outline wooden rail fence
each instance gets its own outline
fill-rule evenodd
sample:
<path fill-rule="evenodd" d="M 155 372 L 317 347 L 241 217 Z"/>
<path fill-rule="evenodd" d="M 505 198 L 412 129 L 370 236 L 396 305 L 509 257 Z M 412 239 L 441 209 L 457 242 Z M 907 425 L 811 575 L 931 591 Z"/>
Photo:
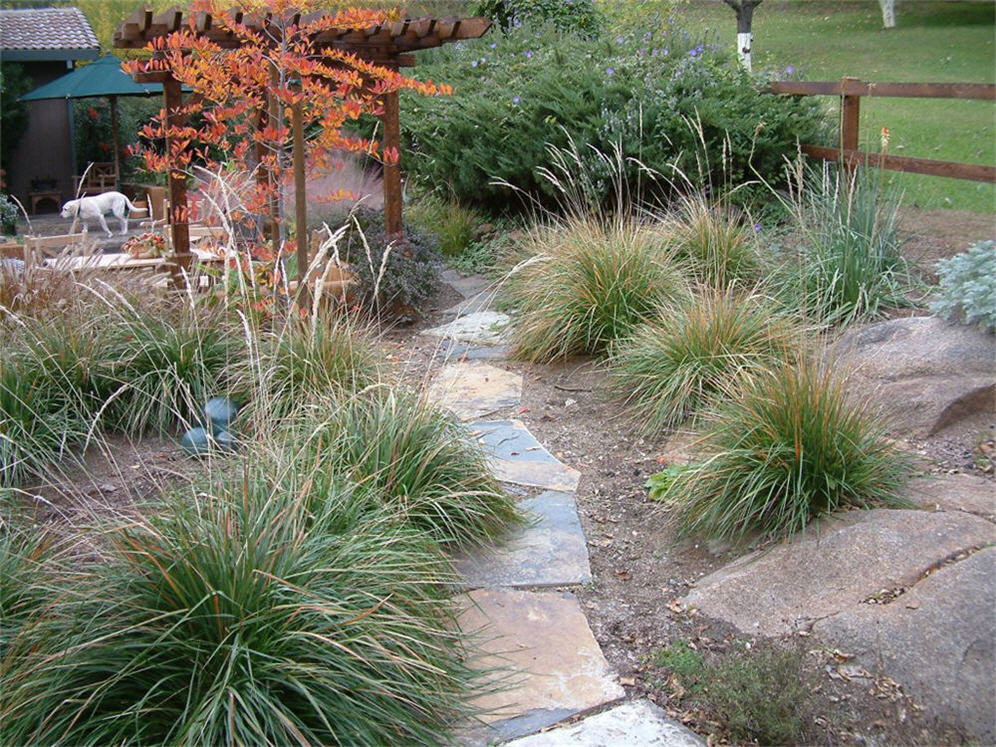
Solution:
<path fill-rule="evenodd" d="M 835 95 L 840 97 L 841 107 L 839 148 L 833 148 L 811 145 L 802 145 L 802 151 L 812 157 L 824 160 L 843 161 L 847 168 L 852 169 L 859 164 L 871 165 L 884 169 L 996 183 L 996 166 L 963 163 L 871 153 L 859 150 L 860 97 L 946 98 L 996 101 L 996 86 L 989 84 L 957 83 L 872 83 L 846 76 L 839 81 L 780 81 L 770 84 L 769 91 L 776 94 L 799 95 Z"/>

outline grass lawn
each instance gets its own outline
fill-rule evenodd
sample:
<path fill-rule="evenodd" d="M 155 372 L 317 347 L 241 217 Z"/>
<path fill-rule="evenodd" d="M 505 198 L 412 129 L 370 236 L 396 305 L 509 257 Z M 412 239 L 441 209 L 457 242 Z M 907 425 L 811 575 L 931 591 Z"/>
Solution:
<path fill-rule="evenodd" d="M 821 0 L 767 0 L 754 12 L 754 68 L 784 70 L 790 65 L 807 80 L 836 80 L 846 75 L 873 82 L 962 82 L 993 83 L 996 78 L 996 2 L 897 1 L 897 28 L 884 30 L 877 1 L 830 2 Z M 891 128 L 890 152 L 898 155 L 985 164 L 996 162 L 996 139 L 993 102 L 932 99 L 862 99 L 861 146 L 877 152 L 881 127 Z M 889 178 L 905 191 L 905 204 L 927 208 L 953 208 L 984 212 L 996 208 L 996 186 L 955 179 L 888 172 Z M 677 13 L 689 29 L 711 28 L 732 45 L 736 28 L 734 12 L 720 0 L 693 0 L 678 7 Z"/>

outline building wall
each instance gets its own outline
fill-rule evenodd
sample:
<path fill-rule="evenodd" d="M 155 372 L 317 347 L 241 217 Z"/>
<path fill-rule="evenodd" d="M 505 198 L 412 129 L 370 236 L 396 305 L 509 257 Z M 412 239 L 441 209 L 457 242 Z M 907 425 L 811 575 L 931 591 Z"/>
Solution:
<path fill-rule="evenodd" d="M 60 204 L 73 196 L 73 176 L 75 172 L 72 153 L 71 122 L 71 103 L 64 100 L 48 100 L 28 102 L 29 115 L 28 123 L 13 155 L 6 179 L 10 193 L 14 195 L 29 209 L 33 180 L 45 180 L 54 179 L 61 196 Z M 34 89 L 72 70 L 65 61 L 23 62 L 26 74 L 31 77 Z M 53 209 L 52 203 L 44 203 L 41 210 L 48 211 Z"/>

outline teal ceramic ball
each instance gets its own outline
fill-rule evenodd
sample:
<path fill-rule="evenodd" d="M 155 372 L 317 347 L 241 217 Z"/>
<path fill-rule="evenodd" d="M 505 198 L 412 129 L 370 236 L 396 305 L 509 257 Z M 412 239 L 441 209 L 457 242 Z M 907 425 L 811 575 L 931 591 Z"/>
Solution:
<path fill-rule="evenodd" d="M 223 451 L 230 452 L 235 450 L 236 446 L 236 439 L 228 430 L 220 430 L 215 433 L 214 438 L 217 447 Z"/>
<path fill-rule="evenodd" d="M 214 431 L 220 431 L 227 430 L 232 421 L 235 417 L 239 409 L 238 404 L 229 398 L 221 396 L 217 396 L 208 400 L 204 408 L 204 415 Z"/>
<path fill-rule="evenodd" d="M 181 440 L 181 446 L 189 455 L 196 456 L 206 455 L 210 450 L 210 438 L 208 432 L 203 427 L 195 427 L 188 430 L 183 436 Z"/>

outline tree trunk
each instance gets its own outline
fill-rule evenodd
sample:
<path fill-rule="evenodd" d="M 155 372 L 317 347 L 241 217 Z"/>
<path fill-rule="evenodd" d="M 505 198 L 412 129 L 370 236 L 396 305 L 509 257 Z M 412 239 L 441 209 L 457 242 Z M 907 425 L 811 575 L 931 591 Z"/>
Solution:
<path fill-rule="evenodd" d="M 893 28 L 896 26 L 895 9 L 895 0 L 878 0 L 881 7 L 883 19 L 883 24 L 885 28 Z"/>
<path fill-rule="evenodd" d="M 753 38 L 751 29 L 754 9 L 761 4 L 762 0 L 723 0 L 735 11 L 737 19 L 737 50 L 741 63 L 747 71 L 751 71 L 751 50 Z"/>

